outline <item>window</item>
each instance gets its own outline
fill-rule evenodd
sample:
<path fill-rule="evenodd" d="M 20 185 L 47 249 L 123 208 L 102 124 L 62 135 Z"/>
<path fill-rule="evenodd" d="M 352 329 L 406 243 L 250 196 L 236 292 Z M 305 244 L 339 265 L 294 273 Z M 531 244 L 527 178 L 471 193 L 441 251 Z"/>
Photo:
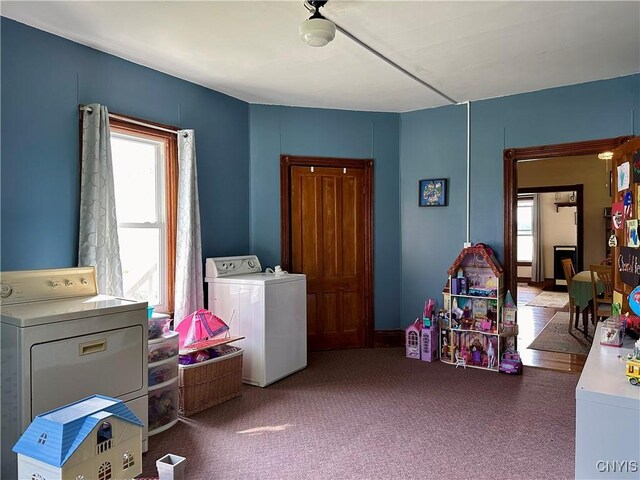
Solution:
<path fill-rule="evenodd" d="M 173 312 L 173 289 L 175 246 L 175 221 L 177 182 L 177 144 L 175 134 L 167 133 L 120 120 L 110 120 L 111 130 L 111 144 L 121 260 L 123 273 L 123 292 L 125 297 L 147 302 L 160 311 Z"/>
<path fill-rule="evenodd" d="M 111 475 L 112 471 L 111 464 L 110 462 L 105 462 L 99 467 L 98 476 L 98 480 L 109 480 L 113 477 Z"/>
<path fill-rule="evenodd" d="M 47 433 L 45 432 L 46 433 L 42 433 L 38 439 L 38 444 L 43 445 L 46 443 L 47 437 Z"/>
<path fill-rule="evenodd" d="M 132 451 L 126 451 L 123 455 L 123 470 L 125 470 L 128 468 L 132 467 L 134 464 L 134 452 Z"/>
<path fill-rule="evenodd" d="M 517 262 L 532 262 L 533 246 L 533 233 L 532 229 L 533 219 L 533 198 L 519 198 L 517 202 Z"/>

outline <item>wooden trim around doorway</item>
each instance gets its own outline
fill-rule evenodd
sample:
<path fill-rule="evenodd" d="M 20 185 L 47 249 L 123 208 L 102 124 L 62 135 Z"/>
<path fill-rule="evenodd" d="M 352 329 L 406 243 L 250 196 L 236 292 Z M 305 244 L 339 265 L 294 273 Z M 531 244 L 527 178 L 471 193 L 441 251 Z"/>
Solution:
<path fill-rule="evenodd" d="M 632 138 L 632 136 L 623 136 L 614 138 L 530 147 L 505 149 L 503 153 L 504 216 L 504 243 L 503 262 L 505 270 L 505 286 L 511 291 L 512 295 L 516 295 L 517 278 L 516 246 L 517 236 L 516 227 L 517 183 L 517 162 L 524 160 L 529 160 L 568 156 L 592 155 L 616 148 Z"/>
<path fill-rule="evenodd" d="M 290 271 L 291 261 L 291 199 L 290 195 L 291 181 L 291 167 L 298 166 L 362 169 L 364 174 L 363 196 L 365 213 L 364 224 L 364 237 L 362 241 L 364 247 L 365 307 L 365 347 L 370 348 L 374 346 L 374 291 L 373 260 L 374 256 L 373 245 L 373 159 L 358 159 L 294 156 L 283 154 L 280 158 L 280 187 L 281 209 L 281 265 L 284 270 Z"/>

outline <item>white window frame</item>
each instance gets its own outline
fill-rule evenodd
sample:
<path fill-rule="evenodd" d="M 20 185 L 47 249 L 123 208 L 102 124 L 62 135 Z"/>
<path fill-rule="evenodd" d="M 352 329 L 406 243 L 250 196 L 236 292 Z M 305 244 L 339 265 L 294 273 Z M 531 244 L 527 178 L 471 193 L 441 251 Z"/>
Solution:
<path fill-rule="evenodd" d="M 532 226 L 533 220 L 533 199 L 530 197 L 522 197 L 517 199 L 516 207 L 516 220 L 518 216 L 517 211 L 521 206 L 521 203 L 528 203 L 531 205 L 527 205 L 531 210 L 531 219 L 530 223 Z M 521 229 L 520 225 L 521 224 L 517 223 L 517 229 L 516 233 L 517 239 L 516 246 L 520 243 L 519 241 L 520 237 L 531 237 L 533 242 L 533 227 L 529 230 L 525 230 Z M 522 263 L 531 263 L 533 258 L 523 260 L 518 257 L 518 249 L 516 248 L 516 258 L 517 262 Z"/>
<path fill-rule="evenodd" d="M 168 310 L 167 273 L 168 269 L 167 264 L 167 248 L 168 234 L 166 198 L 166 161 L 165 154 L 167 147 L 166 141 L 162 140 L 149 138 L 143 134 L 117 131 L 111 131 L 111 137 L 145 143 L 154 146 L 156 163 L 156 196 L 155 200 L 156 222 L 122 222 L 118 221 L 118 229 L 131 228 L 156 229 L 160 231 L 160 242 L 159 303 L 156 305 L 149 304 L 159 310 L 164 311 Z"/>

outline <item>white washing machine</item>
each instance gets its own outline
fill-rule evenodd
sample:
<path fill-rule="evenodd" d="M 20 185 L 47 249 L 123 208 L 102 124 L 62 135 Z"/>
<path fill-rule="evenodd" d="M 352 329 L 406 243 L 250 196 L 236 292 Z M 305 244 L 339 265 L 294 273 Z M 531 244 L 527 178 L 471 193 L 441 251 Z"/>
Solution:
<path fill-rule="evenodd" d="M 16 441 L 36 415 L 95 394 L 100 394 L 121 399 L 147 425 L 148 400 L 147 393 L 147 303 L 127 300 L 98 294 L 94 267 L 74 268 L 0 273 L 1 339 L 1 394 L 2 478 L 17 478 L 16 456 L 11 450 Z M 146 426 L 143 435 L 143 451 L 147 450 Z"/>
<path fill-rule="evenodd" d="M 208 309 L 227 323 L 233 336 L 245 336 L 237 344 L 244 349 L 242 382 L 264 387 L 306 367 L 307 363 L 306 275 L 302 274 L 274 273 L 262 272 L 259 260 L 255 255 L 246 256 L 211 258 L 206 259 L 206 275 L 205 280 L 208 284 Z"/>

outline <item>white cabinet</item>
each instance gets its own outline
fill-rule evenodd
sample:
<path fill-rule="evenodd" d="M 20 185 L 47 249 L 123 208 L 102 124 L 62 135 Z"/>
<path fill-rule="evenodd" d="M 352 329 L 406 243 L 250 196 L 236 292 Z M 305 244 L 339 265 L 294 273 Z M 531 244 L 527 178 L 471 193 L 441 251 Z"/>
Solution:
<path fill-rule="evenodd" d="M 626 338 L 622 348 L 599 345 L 602 323 L 598 323 L 594 341 L 576 388 L 576 430 L 575 453 L 575 478 L 580 479 L 640 479 L 640 386 L 631 385 L 625 375 L 627 354 L 632 351 L 633 339 Z"/>

